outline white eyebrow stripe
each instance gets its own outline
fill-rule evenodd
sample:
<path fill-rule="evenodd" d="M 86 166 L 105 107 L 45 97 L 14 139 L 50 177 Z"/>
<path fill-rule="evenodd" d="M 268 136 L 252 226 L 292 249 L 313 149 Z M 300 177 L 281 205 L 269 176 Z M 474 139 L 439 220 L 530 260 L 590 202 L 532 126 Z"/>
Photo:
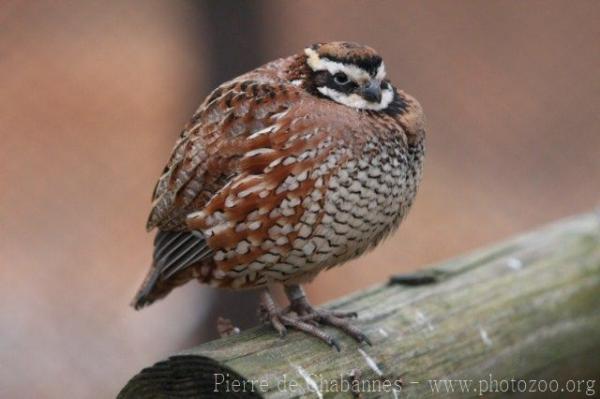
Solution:
<path fill-rule="evenodd" d="M 383 80 L 386 76 L 385 66 L 383 62 L 384 61 L 382 61 L 377 70 L 377 72 L 375 76 L 375 79 L 379 80 Z"/>
<path fill-rule="evenodd" d="M 307 63 L 313 71 L 327 70 L 330 74 L 334 75 L 339 72 L 342 72 L 349 76 L 349 78 L 357 82 L 367 81 L 371 79 L 371 77 L 368 72 L 354 65 L 349 65 L 333 61 L 326 58 L 320 58 L 316 51 L 310 48 L 306 48 L 305 53 L 307 56 Z M 382 80 L 385 76 L 385 69 L 383 63 L 378 68 L 376 78 Z"/>

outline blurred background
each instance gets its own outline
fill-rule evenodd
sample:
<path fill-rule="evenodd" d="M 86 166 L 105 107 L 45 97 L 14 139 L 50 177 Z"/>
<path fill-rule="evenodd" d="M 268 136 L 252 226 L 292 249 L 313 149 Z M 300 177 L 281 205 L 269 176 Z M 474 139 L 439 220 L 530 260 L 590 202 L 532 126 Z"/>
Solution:
<path fill-rule="evenodd" d="M 484 2 L 386 1 L 252 1 L 29 1 L 3 0 L 0 11 L 0 397 L 73 398 L 114 397 L 127 380 L 140 369 L 179 350 L 216 336 L 215 319 L 220 314 L 243 326 L 255 324 L 254 294 L 233 295 L 191 283 L 149 308 L 137 313 L 128 305 L 149 266 L 153 237 L 144 230 L 152 190 L 179 131 L 206 95 L 217 84 L 275 58 L 295 53 L 313 42 L 335 40 L 357 41 L 379 49 L 393 82 L 422 101 L 428 120 L 428 150 L 424 179 L 415 206 L 398 233 L 373 252 L 341 268 L 322 274 L 308 289 L 313 302 L 320 303 L 387 279 L 390 274 L 414 270 L 568 215 L 591 210 L 600 203 L 600 52 L 600 3 L 596 1 L 488 1 Z"/>

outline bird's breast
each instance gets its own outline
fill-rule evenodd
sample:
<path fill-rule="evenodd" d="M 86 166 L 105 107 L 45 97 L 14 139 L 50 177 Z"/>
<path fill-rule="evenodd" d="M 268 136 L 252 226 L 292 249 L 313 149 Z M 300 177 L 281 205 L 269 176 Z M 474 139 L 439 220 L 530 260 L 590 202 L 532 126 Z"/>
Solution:
<path fill-rule="evenodd" d="M 397 227 L 413 202 L 421 176 L 422 148 L 410 146 L 400 140 L 382 140 L 375 136 L 361 147 L 361 151 L 342 165 L 329 179 L 323 205 L 324 216 L 315 228 L 312 240 L 316 249 L 309 257 L 309 263 L 325 267 L 335 266 L 359 255 L 378 244 L 383 238 Z"/>
<path fill-rule="evenodd" d="M 198 226 L 202 229 L 214 251 L 215 268 L 212 273 L 212 283 L 238 288 L 262 286 L 272 282 L 301 281 L 304 276 L 313 276 L 320 270 L 340 264 L 363 253 L 377 244 L 398 225 L 412 204 L 421 175 L 422 148 L 409 143 L 401 128 L 384 124 L 377 126 L 357 125 L 343 133 L 323 125 L 317 128 L 310 128 L 312 120 L 308 117 L 290 122 L 290 130 L 307 131 L 304 135 L 290 135 L 279 150 L 258 148 L 249 152 L 241 161 L 241 165 L 253 165 L 251 174 L 242 174 L 235 179 L 198 214 Z M 258 138 L 276 140 L 277 130 L 263 132 Z"/>

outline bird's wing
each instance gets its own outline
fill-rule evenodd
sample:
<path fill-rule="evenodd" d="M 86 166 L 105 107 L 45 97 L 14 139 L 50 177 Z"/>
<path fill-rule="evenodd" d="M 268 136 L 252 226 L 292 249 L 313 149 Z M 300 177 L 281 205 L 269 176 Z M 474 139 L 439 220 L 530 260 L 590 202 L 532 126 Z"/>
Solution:
<path fill-rule="evenodd" d="M 153 192 L 153 202 L 147 225 L 148 231 L 156 227 L 162 230 L 185 230 L 185 217 L 191 212 L 201 209 L 205 203 L 238 173 L 238 160 L 248 148 L 244 144 L 248 137 L 261 130 L 272 126 L 276 121 L 276 116 L 286 111 L 290 105 L 289 85 L 268 83 L 238 78 L 217 88 L 203 103 L 182 132 L 174 147 L 170 158 Z"/>
<path fill-rule="evenodd" d="M 241 163 L 244 155 L 261 145 L 259 137 L 261 133 L 274 128 L 293 103 L 297 104 L 302 91 L 286 83 L 251 79 L 247 79 L 243 76 L 216 89 L 203 103 L 183 131 L 172 152 L 170 159 L 157 183 L 153 193 L 153 204 L 147 224 L 148 231 L 155 228 L 159 230 L 155 239 L 153 265 L 134 302 L 134 306 L 139 307 L 149 303 L 163 295 L 160 286 L 167 279 L 172 280 L 178 272 L 209 257 L 212 253 L 207 241 L 200 230 L 189 229 L 185 222 L 189 214 L 202 210 L 211 199 L 244 171 L 250 170 L 256 162 L 264 161 L 264 157 Z"/>

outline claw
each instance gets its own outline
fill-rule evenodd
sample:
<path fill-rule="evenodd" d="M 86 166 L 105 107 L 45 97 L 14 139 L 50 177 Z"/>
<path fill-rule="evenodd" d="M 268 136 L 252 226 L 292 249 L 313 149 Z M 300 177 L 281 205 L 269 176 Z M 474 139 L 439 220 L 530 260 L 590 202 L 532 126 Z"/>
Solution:
<path fill-rule="evenodd" d="M 336 317 L 344 319 L 345 318 L 356 318 L 358 317 L 358 313 L 356 312 L 347 312 L 331 311 L 330 314 Z"/>
<path fill-rule="evenodd" d="M 330 338 L 328 342 L 328 343 L 331 347 L 336 349 L 339 352 L 341 352 L 341 348 L 338 341 L 335 338 L 331 337 Z"/>
<path fill-rule="evenodd" d="M 287 336 L 288 332 L 286 327 L 278 321 L 272 321 L 276 330 L 278 331 L 280 338 L 284 338 Z M 275 327 L 275 323 L 279 323 L 281 327 L 282 328 Z"/>
<path fill-rule="evenodd" d="M 360 336 L 360 341 L 365 343 L 370 346 L 373 346 L 372 341 L 364 334 L 362 334 L 361 338 Z"/>
<path fill-rule="evenodd" d="M 275 316 L 271 315 L 269 319 L 272 325 L 279 334 L 283 338 L 287 333 L 285 325 Z"/>

